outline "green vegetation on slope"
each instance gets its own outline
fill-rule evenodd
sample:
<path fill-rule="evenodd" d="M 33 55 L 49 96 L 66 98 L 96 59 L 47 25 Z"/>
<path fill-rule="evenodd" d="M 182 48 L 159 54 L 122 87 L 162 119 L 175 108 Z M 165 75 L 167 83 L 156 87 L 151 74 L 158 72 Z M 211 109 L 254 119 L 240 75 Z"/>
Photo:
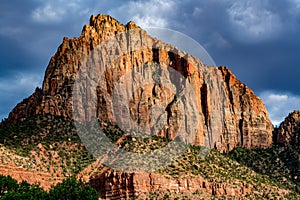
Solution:
<path fill-rule="evenodd" d="M 175 178 L 183 177 L 189 174 L 202 177 L 210 182 L 226 184 L 236 187 L 242 187 L 251 188 L 252 193 L 243 198 L 248 199 L 269 199 L 281 197 L 288 199 L 300 199 L 299 182 L 299 170 L 300 160 L 299 149 L 292 147 L 286 149 L 278 147 L 274 147 L 266 149 L 257 149 L 251 150 L 243 148 L 237 148 L 227 154 L 222 154 L 214 150 L 209 150 L 203 147 L 190 146 L 186 153 L 177 158 L 172 164 L 157 171 L 158 173 L 170 175 Z M 139 153 L 148 152 L 155 148 L 155 149 L 164 147 L 170 140 L 158 137 L 144 138 L 135 138 L 131 136 L 125 136 L 118 146 L 129 151 Z M 169 193 L 165 193 L 165 195 L 174 198 L 179 196 Z M 152 193 L 147 195 L 158 196 L 162 198 L 161 194 Z M 199 198 L 198 193 L 191 197 Z"/>
<path fill-rule="evenodd" d="M 0 143 L 4 144 L 7 148 L 11 148 L 21 155 L 25 156 L 29 154 L 30 150 L 32 150 L 40 143 L 45 145 L 57 142 L 64 142 L 62 141 L 77 143 L 81 143 L 79 137 L 73 124 L 72 120 L 61 117 L 55 116 L 47 115 L 45 116 L 38 116 L 26 119 L 27 120 L 17 122 L 17 124 L 8 127 L 0 130 Z"/>
<path fill-rule="evenodd" d="M 160 173 L 165 174 L 176 178 L 188 175 L 198 175 L 210 182 L 216 183 L 229 184 L 234 187 L 242 187 L 251 188 L 252 193 L 245 197 L 245 199 L 270 198 L 276 198 L 279 196 L 290 199 L 299 199 L 300 189 L 300 160 L 299 148 L 293 147 L 286 148 L 274 146 L 273 148 L 251 150 L 243 148 L 237 148 L 227 154 L 222 154 L 214 150 L 210 151 L 204 148 L 191 146 L 186 152 L 169 165 L 157 171 Z M 69 176 L 74 176 L 95 160 L 82 144 L 72 121 L 64 118 L 51 116 L 38 116 L 20 122 L 13 126 L 4 129 L 0 129 L 0 144 L 21 156 L 27 156 L 35 162 L 33 155 L 42 159 L 42 163 L 34 163 L 50 169 L 53 166 L 61 169 Z M 115 126 L 108 123 L 100 123 L 101 127 L 108 139 L 117 145 L 118 147 L 131 152 L 140 153 L 150 152 L 154 150 L 162 148 L 169 144 L 170 140 L 162 137 L 155 136 L 148 138 L 142 138 L 134 137 L 133 134 L 125 133 Z M 172 196 L 174 198 L 178 196 L 166 193 L 163 197 Z M 197 198 L 203 194 L 199 191 L 194 198 Z M 59 159 L 54 159 L 55 152 Z M 42 144 L 42 149 L 37 145 Z M 153 193 L 152 196 L 160 195 Z"/>
<path fill-rule="evenodd" d="M 23 121 L 20 121 L 16 124 L 0 130 L 0 144 L 9 149 L 18 155 L 29 159 L 30 162 L 26 163 L 18 160 L 18 158 L 1 158 L 1 162 L 4 164 L 11 159 L 18 166 L 21 164 L 24 168 L 32 169 L 35 165 L 39 171 L 50 172 L 52 167 L 55 172 L 58 171 L 66 176 L 72 176 L 77 174 L 95 160 L 82 144 L 72 120 L 61 117 L 48 115 L 46 116 L 38 116 L 27 119 Z"/>
<path fill-rule="evenodd" d="M 273 146 L 272 148 L 264 149 L 259 149 L 251 150 L 243 148 L 236 148 L 228 154 L 228 157 L 234 160 L 258 173 L 266 176 L 280 187 L 283 187 L 287 189 L 293 190 L 300 194 L 300 153 L 299 148 L 295 147 L 291 147 L 285 148 L 277 146 Z"/>

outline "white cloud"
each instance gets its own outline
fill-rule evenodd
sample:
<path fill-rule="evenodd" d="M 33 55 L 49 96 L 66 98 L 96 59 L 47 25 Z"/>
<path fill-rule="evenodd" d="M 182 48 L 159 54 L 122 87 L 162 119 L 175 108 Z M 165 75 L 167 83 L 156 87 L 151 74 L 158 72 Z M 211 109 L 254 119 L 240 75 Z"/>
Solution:
<path fill-rule="evenodd" d="M 287 0 L 289 1 L 291 6 L 289 10 L 289 13 L 294 16 L 296 16 L 300 14 L 300 0 Z"/>
<path fill-rule="evenodd" d="M 127 15 L 123 17 L 129 18 L 134 21 L 140 26 L 143 28 L 152 27 L 168 27 L 168 21 L 170 17 L 176 8 L 176 4 L 174 1 L 156 0 L 150 0 L 148 1 L 131 1 L 128 3 L 116 9 L 112 9 L 110 12 L 113 16 L 117 16 L 121 14 L 119 13 L 125 12 L 126 14 Z"/>
<path fill-rule="evenodd" d="M 268 7 L 267 1 L 255 0 L 237 1 L 227 10 L 229 15 L 229 19 L 232 26 L 232 33 L 236 35 L 240 39 L 245 41 L 243 42 L 250 42 L 264 40 L 275 37 L 281 32 L 282 28 L 282 24 L 280 16 L 277 14 L 272 12 Z"/>
<path fill-rule="evenodd" d="M 149 27 L 167 27 L 167 21 L 165 19 L 159 18 L 158 18 L 154 21 L 152 17 L 150 16 L 135 16 L 133 17 L 133 21 L 134 21 L 140 26 L 144 28 Z"/>
<path fill-rule="evenodd" d="M 65 13 L 65 10 L 61 8 L 61 9 L 54 8 L 51 4 L 47 4 L 46 6 L 40 7 L 36 9 L 32 12 L 32 17 L 34 21 L 41 22 L 56 22 L 61 20 Z"/>
<path fill-rule="evenodd" d="M 296 8 L 300 8 L 300 0 L 289 0 L 295 7 L 296 5 Z"/>
<path fill-rule="evenodd" d="M 298 96 L 288 93 L 282 93 L 270 91 L 265 91 L 259 94 L 260 97 L 264 102 L 265 103 L 269 113 L 271 119 L 274 125 L 278 125 L 287 117 L 289 113 L 293 112 L 295 110 L 299 110 L 300 108 L 300 96 Z"/>
<path fill-rule="evenodd" d="M 44 0 L 42 4 L 39 7 L 32 11 L 31 16 L 34 21 L 44 23 L 55 22 L 59 22 L 63 20 L 65 16 L 70 16 L 71 13 L 76 13 L 77 16 L 83 16 L 88 14 L 90 10 L 87 6 L 86 6 L 84 1 L 76 0 L 68 1 L 70 0 Z"/>

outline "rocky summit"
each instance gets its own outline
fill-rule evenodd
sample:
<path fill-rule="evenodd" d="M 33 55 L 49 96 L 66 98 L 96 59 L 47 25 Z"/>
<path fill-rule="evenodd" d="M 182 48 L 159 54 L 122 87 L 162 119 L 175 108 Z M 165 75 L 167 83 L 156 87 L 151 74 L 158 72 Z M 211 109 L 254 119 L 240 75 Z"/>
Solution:
<path fill-rule="evenodd" d="M 249 199 L 262 198 L 281 198 L 299 199 L 300 184 L 299 179 L 299 160 L 292 163 L 288 155 L 298 158 L 299 136 L 299 111 L 292 114 L 275 131 L 263 102 L 226 67 L 207 66 L 198 59 L 169 44 L 152 37 L 132 21 L 124 25 L 110 16 L 101 14 L 90 18 L 89 25 L 85 25 L 80 36 L 72 39 L 64 38 L 56 53 L 51 59 L 46 70 L 42 88 L 37 88 L 32 95 L 17 105 L 0 125 L 0 174 L 9 175 L 19 181 L 25 180 L 32 184 L 37 183 L 47 190 L 68 177 L 75 176 L 96 189 L 100 198 L 109 199 L 125 199 L 129 198 L 146 199 L 192 199 L 239 198 Z M 119 148 L 137 154 L 150 153 L 166 147 L 173 141 L 180 140 L 188 144 L 184 152 L 167 165 L 150 172 L 122 171 L 103 165 L 102 160 L 96 160 L 78 133 L 78 124 L 90 126 L 96 118 L 110 142 Z M 134 165 L 135 159 L 129 164 Z M 171 151 L 162 154 L 175 153 Z"/>
<path fill-rule="evenodd" d="M 97 117 L 103 121 L 114 122 L 112 100 L 114 83 L 127 73 L 132 72 L 139 66 L 157 64 L 174 69 L 184 78 L 180 80 L 175 80 L 168 74 L 170 81 L 172 85 L 184 85 L 186 80 L 193 91 L 182 98 L 183 106 L 190 106 L 187 110 L 196 110 L 194 115 L 187 112 L 183 114 L 185 118 L 190 120 L 194 116 L 198 117 L 193 121 L 189 122 L 185 128 L 189 144 L 205 145 L 211 148 L 215 148 L 223 152 L 227 152 L 238 146 L 250 148 L 267 147 L 271 145 L 273 128 L 264 104 L 246 85 L 242 84 L 228 68 L 222 67 L 206 66 L 197 59 L 183 52 L 172 46 L 153 38 L 131 21 L 124 26 L 112 17 L 104 15 L 91 16 L 90 25 L 85 25 L 79 38 L 69 39 L 65 37 L 56 54 L 51 59 L 45 74 L 42 90 L 37 89 L 33 95 L 18 105 L 12 111 L 3 126 L 13 124 L 19 120 L 39 114 L 43 115 L 47 114 L 73 118 L 73 107 L 78 108 L 80 102 L 72 102 L 72 85 L 75 81 L 84 63 L 84 59 L 89 57 L 91 52 L 95 58 L 110 57 L 117 57 L 112 62 L 110 67 L 96 66 L 106 71 L 101 83 L 105 87 L 97 90 Z M 127 90 L 128 97 L 131 101 L 129 106 L 131 118 L 141 126 L 148 126 L 151 122 L 149 115 L 152 106 L 161 105 L 166 112 L 165 124 L 157 134 L 172 139 L 176 136 L 182 115 L 178 114 L 184 110 L 173 103 L 174 95 L 168 89 L 157 83 L 140 85 L 139 91 L 131 91 L 124 85 L 122 90 Z M 84 117 L 95 114 L 81 108 L 78 112 Z M 104 42 L 118 36 L 118 41 L 111 44 Z M 96 88 L 88 87 L 84 94 L 92 93 Z M 101 69 L 96 69 L 94 73 L 101 74 Z M 131 37 L 122 37 L 125 32 Z M 149 71 L 144 73 L 154 73 L 154 68 Z"/>
<path fill-rule="evenodd" d="M 300 111 L 298 110 L 289 114 L 289 116 L 280 124 L 279 128 L 275 129 L 274 134 L 274 142 L 280 145 L 289 146 L 293 145 L 300 146 Z"/>

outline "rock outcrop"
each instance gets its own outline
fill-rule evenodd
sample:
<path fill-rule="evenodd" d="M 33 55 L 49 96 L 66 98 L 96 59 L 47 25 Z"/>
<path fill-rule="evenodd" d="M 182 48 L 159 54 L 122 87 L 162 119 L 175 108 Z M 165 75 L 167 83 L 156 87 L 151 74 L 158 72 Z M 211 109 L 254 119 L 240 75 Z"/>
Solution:
<path fill-rule="evenodd" d="M 289 114 L 289 116 L 285 118 L 285 120 L 280 124 L 279 128 L 274 131 L 274 143 L 277 144 L 283 145 L 287 147 L 292 145 L 295 146 L 300 147 L 300 111 L 297 110 Z"/>
<path fill-rule="evenodd" d="M 158 192 L 163 191 L 167 191 L 176 193 L 187 192 L 194 193 L 200 191 L 213 195 L 217 197 L 225 196 L 230 197 L 243 197 L 250 193 L 251 193 L 251 187 L 245 185 L 247 184 L 241 182 L 239 188 L 236 182 L 234 186 L 227 183 L 210 182 L 199 176 L 190 175 L 186 177 L 178 178 L 167 177 L 160 174 L 150 173 L 126 173 L 116 172 L 108 170 L 109 171 L 104 172 L 98 176 L 90 180 L 89 184 L 93 187 L 98 191 L 101 198 L 106 199 L 122 199 L 135 198 L 144 193 Z"/>
<path fill-rule="evenodd" d="M 29 97 L 25 99 L 20 103 L 10 112 L 9 117 L 0 124 L 0 128 L 1 128 L 14 124 L 19 120 L 23 120 L 30 116 L 34 116 L 36 113 L 36 107 L 40 105 L 42 98 L 42 91 L 40 88 L 36 88 L 35 92 Z"/>
<path fill-rule="evenodd" d="M 153 120 L 150 116 L 152 107 L 159 106 L 163 109 L 160 120 L 164 122 L 156 134 L 174 139 L 178 133 L 183 135 L 187 142 L 196 145 L 204 145 L 225 152 L 232 150 L 235 146 L 241 146 L 249 148 L 266 147 L 272 145 L 272 134 L 273 128 L 263 102 L 245 85 L 240 82 L 228 68 L 220 67 L 206 66 L 197 59 L 171 46 L 149 36 L 133 22 L 123 25 L 111 17 L 106 15 L 91 16 L 90 25 L 85 25 L 79 38 L 69 39 L 65 37 L 57 52 L 51 59 L 45 74 L 42 90 L 37 90 L 28 100 L 21 103 L 10 113 L 9 117 L 1 126 L 6 126 L 24 118 L 38 114 L 48 114 L 74 118 L 80 117 L 89 120 L 93 115 L 104 121 L 127 123 L 121 112 L 122 107 L 113 108 L 114 91 L 118 97 L 125 95 L 124 99 L 128 99 L 126 110 L 130 119 L 147 131 L 152 130 Z M 121 80 L 127 73 L 134 77 L 136 73 L 144 77 L 152 76 L 149 84 L 143 85 L 133 90 L 125 84 L 117 90 L 115 83 Z M 85 83 L 78 89 L 82 91 L 82 98 L 72 100 L 74 84 L 84 69 L 89 79 L 100 77 L 102 81 L 96 85 Z M 89 98 L 96 94 L 96 109 L 87 109 L 83 101 Z M 175 92 L 158 83 L 166 76 L 171 88 L 175 88 Z M 98 65 L 92 71 L 87 67 L 90 63 Z M 180 89 L 191 88 L 182 95 Z M 155 80 L 155 75 L 159 71 L 159 80 Z M 161 66 L 162 72 L 157 69 L 157 65 Z M 185 130 L 181 129 L 184 123 Z"/>

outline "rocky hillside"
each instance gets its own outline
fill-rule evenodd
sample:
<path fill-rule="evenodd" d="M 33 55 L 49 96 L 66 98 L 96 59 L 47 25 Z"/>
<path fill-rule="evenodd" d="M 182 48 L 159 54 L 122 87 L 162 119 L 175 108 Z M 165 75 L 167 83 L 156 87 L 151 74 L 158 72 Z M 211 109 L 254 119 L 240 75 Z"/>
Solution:
<path fill-rule="evenodd" d="M 95 161 L 85 149 L 76 133 L 71 121 L 64 118 L 47 115 L 29 118 L 14 125 L 0 130 L 0 151 L 0 174 L 9 175 L 19 181 L 25 180 L 32 184 L 37 183 L 47 191 L 54 185 L 69 177 L 76 176 L 96 189 L 100 198 L 107 199 L 113 198 L 160 199 L 221 199 L 238 197 L 242 199 L 270 199 L 274 198 L 299 199 L 300 183 L 298 178 L 300 174 L 299 150 L 292 148 L 274 147 L 266 149 L 259 149 L 251 150 L 243 148 L 237 148 L 230 152 L 222 154 L 214 150 L 206 154 L 207 148 L 193 146 L 189 147 L 185 153 L 169 165 L 150 173 L 143 172 L 133 173 L 114 170 L 102 165 L 99 161 Z M 151 138 L 135 138 L 123 132 L 115 126 L 110 126 L 105 129 L 105 134 L 117 145 L 121 148 L 131 152 L 146 152 L 154 149 L 161 148 L 170 142 L 168 139 L 156 136 Z"/>
<path fill-rule="evenodd" d="M 274 132 L 274 142 L 278 144 L 286 146 L 290 146 L 292 145 L 300 147 L 300 111 L 295 111 L 291 113 L 290 113 L 288 117 L 280 124 L 279 128 L 277 128 Z"/>
<path fill-rule="evenodd" d="M 227 154 L 221 154 L 216 151 L 211 151 L 206 157 L 200 157 L 203 150 L 201 147 L 190 147 L 186 153 L 177 159 L 172 164 L 152 173 L 129 173 L 112 170 L 108 168 L 104 168 L 100 173 L 90 178 L 89 182 L 99 193 L 103 199 L 128 198 L 147 199 L 145 198 L 158 199 L 229 199 L 233 198 L 246 199 L 299 199 L 300 183 L 297 178 L 300 174 L 299 165 L 299 161 L 293 160 L 299 156 L 299 151 L 295 149 L 283 149 L 278 147 L 274 147 L 267 149 L 261 149 L 251 150 L 242 148 L 238 148 Z M 131 148 L 132 144 L 124 148 L 138 151 L 137 147 Z M 126 142 L 132 143 L 130 139 Z"/>
<path fill-rule="evenodd" d="M 188 143 L 195 145 L 204 145 L 210 148 L 215 148 L 223 152 L 227 152 L 238 146 L 249 148 L 266 147 L 272 145 L 272 134 L 273 128 L 263 102 L 245 85 L 241 83 L 227 67 L 218 67 L 206 66 L 198 60 L 174 47 L 149 36 L 133 22 L 123 25 L 111 17 L 106 15 L 91 16 L 90 25 L 85 25 L 79 38 L 69 39 L 65 37 L 56 54 L 51 59 L 46 71 L 42 89 L 37 89 L 33 95 L 16 106 L 1 126 L 6 127 L 32 116 L 46 114 L 71 118 L 81 118 L 87 120 L 94 116 L 102 121 L 114 123 L 118 121 L 124 124 L 128 124 L 124 119 L 131 118 L 134 123 L 148 130 L 152 128 L 153 120 L 149 117 L 152 107 L 162 106 L 164 118 L 160 119 L 162 124 L 156 135 L 174 139 L 180 131 Z M 114 85 L 129 73 L 139 75 L 139 69 L 144 76 L 150 76 L 151 83 L 142 85 L 134 91 L 125 85 L 121 85 L 118 91 Z M 94 86 L 89 83 L 81 86 L 82 97 L 74 101 L 73 96 L 74 83 L 80 78 L 80 74 L 86 70 L 88 79 L 100 78 L 99 82 Z M 116 93 L 129 101 L 125 108 L 127 116 L 118 113 L 121 108 L 117 108 L 117 115 L 113 115 L 115 110 L 112 106 L 113 97 Z M 163 86 L 156 81 L 155 73 L 160 73 L 157 69 L 158 64 L 164 70 L 160 76 L 165 76 L 170 83 L 170 89 Z M 83 102 L 90 98 L 94 93 L 96 98 L 96 108 L 86 108 Z M 89 59 L 94 66 L 94 70 L 88 69 Z M 169 91 L 174 86 L 177 91 Z M 179 90 L 187 91 L 182 95 Z M 181 103 L 176 103 L 178 96 Z M 184 124 L 184 130 L 179 130 Z M 143 66 L 141 70 L 138 66 Z"/>

